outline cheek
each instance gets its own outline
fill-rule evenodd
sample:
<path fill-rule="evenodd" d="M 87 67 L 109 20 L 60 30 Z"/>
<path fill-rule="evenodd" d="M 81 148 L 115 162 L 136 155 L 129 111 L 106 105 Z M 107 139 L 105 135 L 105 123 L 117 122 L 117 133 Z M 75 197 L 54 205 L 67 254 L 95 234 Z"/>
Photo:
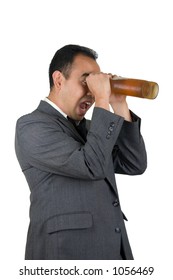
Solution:
<path fill-rule="evenodd" d="M 81 81 L 79 84 L 79 82 L 77 83 L 70 83 L 66 84 L 65 88 L 64 89 L 64 96 L 66 100 L 66 104 L 68 104 L 68 106 L 73 107 L 77 106 L 78 102 L 79 104 L 80 99 L 86 95 L 86 89 L 82 86 Z"/>
<path fill-rule="evenodd" d="M 80 100 L 82 98 L 85 96 L 85 92 L 82 86 L 77 86 L 79 87 L 76 87 L 69 89 L 69 98 L 74 105 L 76 103 L 77 104 Z"/>

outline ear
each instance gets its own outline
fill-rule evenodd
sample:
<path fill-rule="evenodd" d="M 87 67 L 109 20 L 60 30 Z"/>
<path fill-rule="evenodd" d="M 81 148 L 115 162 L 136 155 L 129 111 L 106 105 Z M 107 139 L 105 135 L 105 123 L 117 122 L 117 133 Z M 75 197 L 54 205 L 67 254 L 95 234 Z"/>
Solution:
<path fill-rule="evenodd" d="M 54 83 L 55 88 L 59 89 L 60 91 L 62 83 L 64 78 L 61 72 L 57 70 L 52 74 L 52 76 Z"/>

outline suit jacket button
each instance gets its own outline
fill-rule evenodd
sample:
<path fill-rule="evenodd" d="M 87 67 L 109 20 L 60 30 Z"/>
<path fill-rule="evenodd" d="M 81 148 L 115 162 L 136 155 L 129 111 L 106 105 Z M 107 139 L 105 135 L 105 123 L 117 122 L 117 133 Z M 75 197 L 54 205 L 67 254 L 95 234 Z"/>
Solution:
<path fill-rule="evenodd" d="M 119 206 L 119 202 L 117 198 L 116 200 L 111 204 L 115 207 Z"/>
<path fill-rule="evenodd" d="M 116 233 L 121 233 L 121 229 L 118 227 L 116 227 L 115 230 Z"/>
<path fill-rule="evenodd" d="M 113 131 L 114 129 L 111 125 L 109 128 L 109 131 Z"/>
<path fill-rule="evenodd" d="M 113 123 L 112 121 L 110 124 L 111 127 L 114 127 L 115 125 L 114 121 Z"/>
<path fill-rule="evenodd" d="M 107 134 L 106 137 L 108 139 L 110 139 L 111 135 L 109 134 Z"/>

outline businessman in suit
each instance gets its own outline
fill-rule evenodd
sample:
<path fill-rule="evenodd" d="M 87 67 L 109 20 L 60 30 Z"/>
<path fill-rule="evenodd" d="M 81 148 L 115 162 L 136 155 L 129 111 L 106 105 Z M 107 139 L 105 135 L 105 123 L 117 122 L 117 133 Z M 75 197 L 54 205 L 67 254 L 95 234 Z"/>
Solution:
<path fill-rule="evenodd" d="M 131 260 L 133 257 L 124 222 L 125 216 L 122 212 L 115 179 L 115 173 L 134 175 L 142 174 L 146 168 L 146 152 L 144 142 L 140 132 L 140 118 L 128 109 L 126 97 L 119 95 L 112 95 L 110 87 L 110 74 L 101 73 L 97 60 L 97 54 L 91 49 L 75 45 L 67 45 L 57 51 L 52 60 L 49 69 L 50 91 L 48 97 L 41 101 L 37 109 L 31 113 L 23 116 L 17 121 L 15 143 L 16 154 L 22 170 L 28 183 L 31 193 L 30 218 L 25 255 L 25 259 L 32 260 L 45 259 L 59 260 L 74 259 L 83 260 L 87 259 L 110 260 Z M 85 119 L 85 114 L 94 103 L 91 121 Z"/>

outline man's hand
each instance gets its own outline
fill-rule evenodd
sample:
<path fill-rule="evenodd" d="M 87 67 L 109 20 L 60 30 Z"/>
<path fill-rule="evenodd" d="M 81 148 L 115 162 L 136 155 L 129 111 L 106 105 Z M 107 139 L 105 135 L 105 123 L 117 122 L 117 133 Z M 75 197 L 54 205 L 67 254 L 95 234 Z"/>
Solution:
<path fill-rule="evenodd" d="M 95 99 L 95 105 L 96 107 L 100 107 L 102 108 L 110 111 L 110 105 L 109 107 L 110 104 L 112 108 L 115 114 L 116 114 L 125 118 L 124 119 L 128 121 L 132 121 L 131 118 L 130 112 L 126 101 L 126 96 L 121 95 L 119 94 L 115 94 L 111 93 L 110 78 L 112 78 L 112 76 L 113 75 L 100 72 L 98 73 L 93 73 L 89 74 L 86 78 L 86 81 L 89 91 Z"/>
<path fill-rule="evenodd" d="M 124 119 L 131 122 L 132 121 L 130 112 L 128 108 L 128 105 L 126 101 L 126 96 L 124 95 L 111 93 L 109 101 L 112 108 L 115 114 L 119 115 L 123 117 L 124 117 Z M 117 77 L 118 79 L 118 76 L 114 75 L 110 77 L 112 78 L 116 78 Z"/>
<path fill-rule="evenodd" d="M 119 115 L 120 116 L 124 117 L 125 120 L 130 122 L 132 121 L 130 112 L 128 106 L 127 102 L 126 101 L 126 96 L 121 95 L 117 94 L 111 94 L 110 99 L 110 104 L 115 114 Z"/>
<path fill-rule="evenodd" d="M 95 100 L 95 105 L 96 107 L 100 107 L 107 110 L 110 110 L 109 103 L 111 93 L 110 80 L 110 75 L 101 72 L 99 73 L 93 73 L 89 74 L 86 78 L 86 82 L 89 90 L 92 95 L 94 96 Z"/>

